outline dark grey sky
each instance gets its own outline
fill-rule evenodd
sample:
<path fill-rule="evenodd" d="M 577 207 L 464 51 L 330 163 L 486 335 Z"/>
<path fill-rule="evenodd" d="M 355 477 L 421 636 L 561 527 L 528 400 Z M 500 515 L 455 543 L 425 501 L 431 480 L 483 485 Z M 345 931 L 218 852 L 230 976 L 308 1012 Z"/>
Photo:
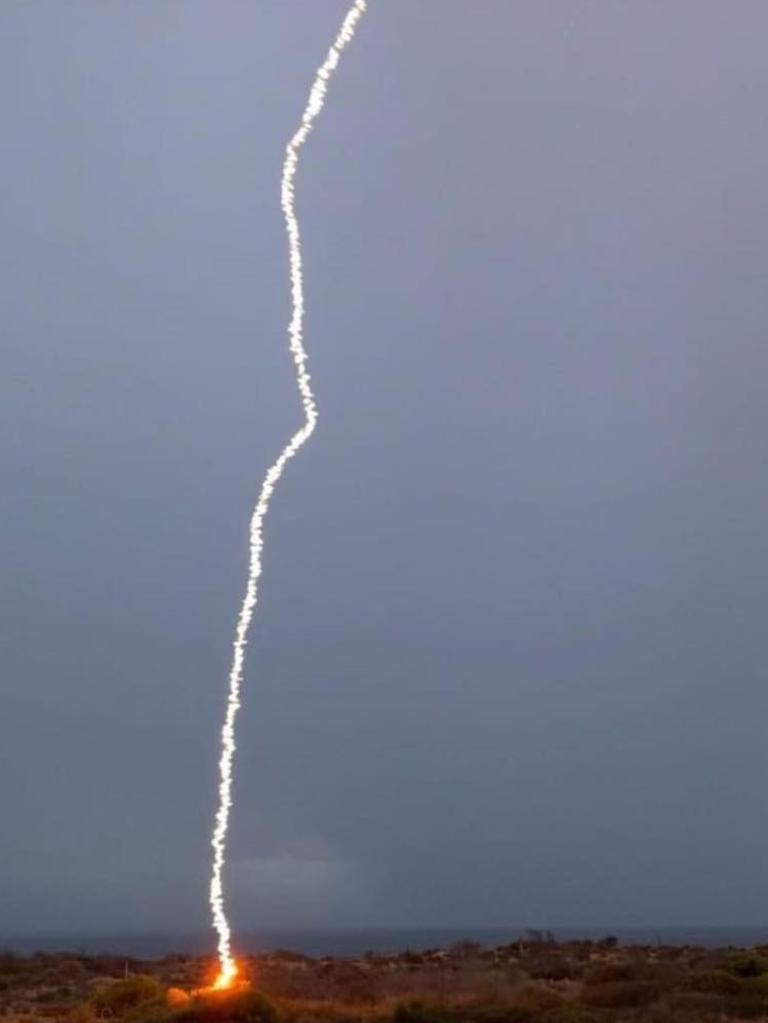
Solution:
<path fill-rule="evenodd" d="M 768 897 L 765 748 L 768 578 L 766 428 L 768 7 L 763 0 L 372 0 L 300 169 L 299 196 L 307 262 L 308 342 L 322 419 L 316 437 L 286 475 L 270 515 L 263 597 L 252 641 L 242 716 L 229 875 L 235 925 L 765 923 Z M 347 5 L 339 0 L 5 0 L 0 18 L 0 186 L 2 681 L 0 728 L 0 920 L 3 930 L 183 928 L 207 923 L 208 838 L 232 627 L 245 576 L 247 516 L 263 470 L 300 419 L 286 347 L 286 253 L 278 201 L 279 165 L 312 76 Z"/>

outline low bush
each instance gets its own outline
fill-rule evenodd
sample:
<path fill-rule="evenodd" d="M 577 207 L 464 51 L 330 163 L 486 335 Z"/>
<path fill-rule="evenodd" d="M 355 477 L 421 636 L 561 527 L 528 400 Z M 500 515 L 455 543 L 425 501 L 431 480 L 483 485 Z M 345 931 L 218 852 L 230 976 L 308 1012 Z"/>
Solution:
<path fill-rule="evenodd" d="M 681 1017 L 673 1011 L 665 1007 L 654 1007 L 643 1012 L 639 1015 L 633 1017 L 632 1023 L 681 1023 Z M 704 1016 L 695 1016 L 695 1023 L 702 1023 L 710 1017 Z M 689 1022 L 694 1023 L 694 1019 Z"/>
<path fill-rule="evenodd" d="M 96 1017 L 92 1009 L 89 1004 L 85 1003 L 76 1006 L 65 1016 L 65 1023 L 95 1023 Z"/>
<path fill-rule="evenodd" d="M 455 1017 L 447 1011 L 444 1006 L 432 1005 L 426 1005 L 420 1002 L 413 1002 L 408 1004 L 397 1006 L 393 1015 L 393 1023 L 451 1023 Z"/>
<path fill-rule="evenodd" d="M 722 1013 L 723 999 L 721 995 L 700 991 L 678 991 L 668 996 L 667 1000 L 672 1011 L 676 1014 L 678 1019 L 685 1019 L 706 1020 L 719 1018 Z"/>
<path fill-rule="evenodd" d="M 765 997 L 750 991 L 746 990 L 737 995 L 726 997 L 723 1002 L 724 1013 L 727 1018 L 746 1019 L 764 1019 L 767 1007 Z"/>
<path fill-rule="evenodd" d="M 760 955 L 749 953 L 740 953 L 732 957 L 728 963 L 727 969 L 736 976 L 743 978 L 754 978 L 762 975 L 768 973 L 768 960 L 764 957 Z"/>
<path fill-rule="evenodd" d="M 608 1017 L 602 1012 L 593 1010 L 577 1004 L 566 1004 L 536 1017 L 536 1023 L 612 1023 L 612 1017 Z"/>
<path fill-rule="evenodd" d="M 232 992 L 228 991 L 208 995 L 203 998 L 195 999 L 173 1012 L 170 1018 L 176 1023 L 277 1023 L 277 1012 L 272 1002 L 260 993 L 250 990 Z"/>
<path fill-rule="evenodd" d="M 139 974 L 100 987 L 91 998 L 90 1004 L 96 1015 L 102 1018 L 110 1018 L 124 1016 L 131 1010 L 143 1004 L 160 1000 L 164 995 L 163 988 L 157 979 L 151 976 Z"/>
<path fill-rule="evenodd" d="M 524 961 L 526 972 L 534 979 L 548 980 L 555 981 L 574 979 L 581 975 L 581 967 L 569 959 L 561 955 L 555 956 L 545 956 Z"/>
<path fill-rule="evenodd" d="M 737 977 L 723 969 L 717 969 L 705 973 L 693 974 L 684 986 L 690 990 L 720 995 L 738 995 L 743 985 Z"/>
<path fill-rule="evenodd" d="M 649 1005 L 658 1000 L 661 994 L 661 990 L 657 984 L 647 981 L 631 981 L 621 982 L 617 981 L 584 987 L 581 993 L 581 1001 L 587 1005 L 593 1007 L 609 1008 L 640 1007 Z"/>
<path fill-rule="evenodd" d="M 453 1005 L 413 1002 L 397 1007 L 392 1017 L 393 1023 L 538 1023 L 542 1018 L 539 1008 L 532 1005 L 516 1004 L 503 1006 L 473 1005 Z"/>
<path fill-rule="evenodd" d="M 648 979 L 649 970 L 646 964 L 629 961 L 617 963 L 602 963 L 591 966 L 586 969 L 583 976 L 584 985 L 597 985 L 609 983 L 628 982 Z"/>

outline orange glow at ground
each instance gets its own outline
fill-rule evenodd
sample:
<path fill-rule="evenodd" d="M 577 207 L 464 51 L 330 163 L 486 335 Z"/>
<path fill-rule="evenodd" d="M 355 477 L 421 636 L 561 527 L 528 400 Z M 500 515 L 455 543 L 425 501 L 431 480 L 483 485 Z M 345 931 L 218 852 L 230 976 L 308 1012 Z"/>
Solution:
<path fill-rule="evenodd" d="M 217 991 L 227 990 L 233 987 L 239 972 L 237 962 L 233 963 L 220 971 L 212 986 L 212 990 Z"/>
<path fill-rule="evenodd" d="M 251 982 L 246 979 L 238 979 L 239 969 L 235 962 L 232 969 L 228 971 L 220 970 L 214 981 L 203 987 L 187 992 L 179 988 L 168 988 L 166 995 L 167 1003 L 173 1008 L 178 1008 L 195 999 L 215 997 L 226 992 L 232 993 L 245 991 L 251 988 Z"/>
<path fill-rule="evenodd" d="M 217 996 L 226 993 L 242 992 L 251 988 L 251 980 L 241 976 L 241 970 L 239 964 L 232 959 L 228 967 L 223 967 L 219 964 L 218 972 L 213 980 L 202 987 L 189 993 L 192 998 Z"/>
<path fill-rule="evenodd" d="M 178 1008 L 190 1002 L 191 998 L 187 992 L 179 988 L 169 988 L 166 994 L 167 1003 L 172 1008 Z"/>

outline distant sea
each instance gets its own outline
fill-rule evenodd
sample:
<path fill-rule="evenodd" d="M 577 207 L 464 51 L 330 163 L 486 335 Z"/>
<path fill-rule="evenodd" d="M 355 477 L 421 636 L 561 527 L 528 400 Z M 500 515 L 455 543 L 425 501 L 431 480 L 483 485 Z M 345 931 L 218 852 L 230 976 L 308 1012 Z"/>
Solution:
<path fill-rule="evenodd" d="M 525 935 L 525 927 L 494 928 L 466 926 L 458 928 L 378 928 L 350 930 L 266 930 L 259 932 L 236 934 L 236 950 L 244 955 L 281 949 L 287 949 L 314 956 L 359 956 L 370 950 L 377 953 L 394 953 L 409 949 L 414 951 L 447 946 L 459 940 L 469 939 L 489 947 L 512 942 Z M 91 955 L 110 954 L 140 958 L 159 958 L 170 954 L 199 955 L 214 954 L 215 944 L 212 934 L 169 933 L 165 934 L 74 933 L 66 934 L 44 934 L 20 937 L 0 935 L 0 949 L 25 954 L 37 952 L 78 952 Z M 768 925 L 764 927 L 682 927 L 636 928 L 619 927 L 549 928 L 557 940 L 564 941 L 582 938 L 597 940 L 613 934 L 624 944 L 641 944 L 692 945 L 708 947 L 748 947 L 768 943 Z"/>

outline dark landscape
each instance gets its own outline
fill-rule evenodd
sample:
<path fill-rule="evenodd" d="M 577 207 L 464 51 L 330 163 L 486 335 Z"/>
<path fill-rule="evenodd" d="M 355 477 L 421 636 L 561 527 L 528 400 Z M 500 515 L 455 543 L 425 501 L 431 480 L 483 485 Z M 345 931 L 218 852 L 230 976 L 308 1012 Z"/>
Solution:
<path fill-rule="evenodd" d="M 31 1023 L 36 1020 L 94 1023 L 99 1020 L 133 1023 L 346 1023 L 365 1020 L 399 1023 L 660 1023 L 768 1019 L 768 947 L 713 949 L 693 946 L 623 945 L 615 938 L 558 942 L 547 932 L 530 932 L 525 939 L 490 948 L 466 939 L 445 948 L 388 955 L 370 952 L 358 957 L 314 957 L 282 949 L 239 959 L 241 984 L 228 992 L 207 992 L 217 968 L 212 958 L 176 955 L 147 959 L 67 953 L 20 955 L 9 951 L 0 955 L 0 1013 L 7 1023 Z"/>

